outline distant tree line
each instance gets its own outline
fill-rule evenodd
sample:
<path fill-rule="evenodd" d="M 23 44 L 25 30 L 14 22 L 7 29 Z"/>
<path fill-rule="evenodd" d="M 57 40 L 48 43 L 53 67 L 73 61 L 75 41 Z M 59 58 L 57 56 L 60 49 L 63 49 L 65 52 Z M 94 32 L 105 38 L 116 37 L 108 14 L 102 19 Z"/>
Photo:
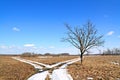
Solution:
<path fill-rule="evenodd" d="M 47 53 L 43 54 L 31 52 L 25 52 L 21 54 L 21 57 L 30 57 L 43 56 L 69 56 L 71 54 L 67 53 L 58 53 L 60 54 Z"/>
<path fill-rule="evenodd" d="M 53 56 L 67 56 L 71 54 L 67 53 L 60 53 L 56 54 L 48 53 L 43 54 L 46 56 L 50 56 L 48 55 Z"/>
<path fill-rule="evenodd" d="M 25 52 L 21 54 L 21 57 L 35 57 L 40 55 L 41 54 L 37 54 L 33 52 Z"/>
<path fill-rule="evenodd" d="M 103 50 L 103 55 L 120 55 L 120 48 L 114 48 L 112 49 L 108 49 L 104 51 Z"/>

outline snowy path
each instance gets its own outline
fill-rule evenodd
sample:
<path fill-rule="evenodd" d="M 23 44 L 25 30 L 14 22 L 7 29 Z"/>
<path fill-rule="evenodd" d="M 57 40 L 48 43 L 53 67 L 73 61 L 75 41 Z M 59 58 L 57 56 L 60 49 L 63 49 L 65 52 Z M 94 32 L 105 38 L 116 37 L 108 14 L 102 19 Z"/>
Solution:
<path fill-rule="evenodd" d="M 14 59 L 28 64 L 32 65 L 35 69 L 39 69 L 42 70 L 42 67 L 39 65 L 35 64 L 28 60 L 23 59 L 18 57 L 11 57 Z"/>
<path fill-rule="evenodd" d="M 44 72 L 37 73 L 33 75 L 29 78 L 27 79 L 30 80 L 45 80 L 47 76 L 50 76 L 51 80 L 64 80 L 62 79 L 67 80 L 73 80 L 73 79 L 70 74 L 68 74 L 66 67 L 71 64 L 80 60 L 81 59 L 77 58 L 69 60 L 56 63 L 57 64 L 49 65 L 45 64 L 34 61 L 23 59 L 19 57 L 12 57 L 13 59 L 18 60 L 25 63 L 32 65 L 35 69 L 39 69 L 39 70 Z M 59 68 L 52 71 L 52 74 L 50 74 L 48 70 L 46 71 L 42 70 L 43 68 L 43 66 L 47 68 L 52 69 L 52 68 L 60 66 L 60 67 Z M 63 65 L 61 66 L 59 65 Z"/>
<path fill-rule="evenodd" d="M 52 74 L 52 79 L 50 80 L 73 80 L 73 79 L 70 74 L 69 75 L 66 69 L 57 69 L 53 71 Z"/>
<path fill-rule="evenodd" d="M 48 74 L 49 76 L 49 72 L 47 71 L 45 71 L 41 73 L 38 73 L 34 75 L 27 79 L 30 80 L 45 80 L 47 76 Z"/>

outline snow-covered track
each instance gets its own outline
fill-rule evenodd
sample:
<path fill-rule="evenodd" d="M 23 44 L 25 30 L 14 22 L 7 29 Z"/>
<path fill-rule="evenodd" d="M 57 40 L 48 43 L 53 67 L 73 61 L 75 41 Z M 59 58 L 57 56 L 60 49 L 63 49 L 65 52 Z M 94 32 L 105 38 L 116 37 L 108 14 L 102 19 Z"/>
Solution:
<path fill-rule="evenodd" d="M 72 64 L 80 60 L 81 59 L 77 58 L 65 61 L 59 62 L 55 64 L 51 65 L 44 64 L 39 62 L 29 60 L 18 57 L 12 57 L 13 59 L 26 63 L 31 65 L 36 69 L 38 69 L 42 71 L 31 76 L 31 77 L 27 79 L 29 80 L 45 80 L 48 75 L 50 79 L 51 80 L 73 80 L 72 76 L 69 74 L 68 75 L 67 69 L 66 69 L 68 65 Z M 58 69 L 54 69 L 51 74 L 50 72 L 49 74 L 49 70 L 43 71 L 45 70 L 42 70 L 43 68 L 43 66 L 47 68 L 51 69 L 55 67 L 58 67 Z"/>

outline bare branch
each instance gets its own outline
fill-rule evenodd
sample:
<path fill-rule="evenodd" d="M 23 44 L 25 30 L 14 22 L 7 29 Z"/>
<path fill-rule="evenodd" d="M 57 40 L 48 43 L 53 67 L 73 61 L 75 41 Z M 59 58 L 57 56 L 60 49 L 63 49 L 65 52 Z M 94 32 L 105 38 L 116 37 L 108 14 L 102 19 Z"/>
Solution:
<path fill-rule="evenodd" d="M 82 59 L 82 55 L 90 49 L 97 46 L 101 46 L 104 42 L 102 39 L 103 36 L 102 35 L 98 36 L 97 34 L 97 30 L 96 30 L 94 25 L 89 21 L 88 20 L 87 24 L 86 24 L 82 27 L 74 27 L 74 29 L 73 29 L 67 24 L 65 24 L 66 27 L 68 31 L 66 39 L 65 37 L 64 40 L 68 42 L 80 50 L 81 55 L 81 59 Z"/>

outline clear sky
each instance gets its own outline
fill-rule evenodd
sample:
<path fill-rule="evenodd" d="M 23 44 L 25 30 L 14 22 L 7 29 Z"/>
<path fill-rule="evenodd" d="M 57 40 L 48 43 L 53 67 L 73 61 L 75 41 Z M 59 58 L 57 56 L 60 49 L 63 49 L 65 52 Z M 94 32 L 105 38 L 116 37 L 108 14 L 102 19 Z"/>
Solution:
<path fill-rule="evenodd" d="M 30 52 L 45 53 L 47 52 L 54 53 L 68 52 L 73 54 L 77 54 L 80 52 L 70 45 L 71 44 L 61 42 L 61 38 L 65 36 L 65 32 L 67 31 L 64 25 L 64 23 L 68 23 L 72 26 L 76 26 L 80 25 L 80 26 L 86 23 L 86 21 L 90 20 L 95 24 L 97 29 L 98 29 L 99 34 L 103 34 L 105 42 L 104 47 L 103 47 L 99 49 L 104 49 L 117 47 L 120 48 L 120 0 L 0 0 L 0 54 L 21 54 L 19 53 L 30 51 Z M 96 51 L 91 51 L 94 52 Z"/>

